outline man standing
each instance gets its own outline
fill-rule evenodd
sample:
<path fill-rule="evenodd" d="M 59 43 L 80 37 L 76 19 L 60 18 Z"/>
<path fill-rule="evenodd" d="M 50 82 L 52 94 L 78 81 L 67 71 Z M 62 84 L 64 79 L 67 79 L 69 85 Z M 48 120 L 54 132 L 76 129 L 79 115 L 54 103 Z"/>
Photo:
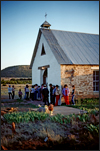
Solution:
<path fill-rule="evenodd" d="M 54 85 L 51 87 L 53 87 L 52 96 L 52 104 L 55 105 L 55 93 L 56 89 Z"/>
<path fill-rule="evenodd" d="M 49 84 L 50 88 L 50 103 L 52 104 L 53 103 L 52 98 L 52 90 L 53 92 L 52 84 Z"/>
<path fill-rule="evenodd" d="M 12 99 L 14 99 L 15 93 L 15 89 L 13 84 L 12 89 Z"/>
<path fill-rule="evenodd" d="M 29 88 L 28 87 L 30 86 L 26 85 L 26 100 L 29 100 Z"/>
<path fill-rule="evenodd" d="M 43 103 L 44 101 L 46 106 L 46 100 L 48 103 L 48 107 L 49 105 L 48 96 L 49 92 L 47 87 L 45 86 L 47 85 L 44 85 L 44 89 L 42 90 L 43 98 Z"/>
<path fill-rule="evenodd" d="M 11 99 L 10 96 L 12 96 L 12 88 L 10 84 L 8 88 L 9 99 Z"/>

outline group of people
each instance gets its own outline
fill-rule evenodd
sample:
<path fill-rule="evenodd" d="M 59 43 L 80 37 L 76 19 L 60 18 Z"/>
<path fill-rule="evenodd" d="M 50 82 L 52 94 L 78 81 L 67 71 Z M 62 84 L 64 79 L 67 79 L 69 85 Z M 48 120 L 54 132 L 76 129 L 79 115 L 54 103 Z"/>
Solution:
<path fill-rule="evenodd" d="M 58 106 L 58 102 L 60 98 L 61 92 L 61 90 L 60 90 L 58 85 L 54 86 L 56 85 L 49 84 L 50 88 L 50 103 L 54 105 L 54 106 Z"/>
<path fill-rule="evenodd" d="M 63 95 L 66 105 L 70 105 L 69 100 L 69 94 L 70 92 L 68 87 L 67 84 L 65 84 L 63 90 L 62 88 L 62 93 L 61 91 L 61 90 L 60 90 L 58 85 L 54 86 L 56 85 L 49 84 L 50 90 L 50 103 L 48 99 L 49 95 L 49 91 L 46 85 L 47 84 L 42 84 L 41 87 L 36 84 L 34 86 L 33 84 L 31 88 L 29 91 L 29 87 L 27 84 L 24 89 L 25 92 L 24 99 L 28 100 L 30 99 L 34 101 L 35 100 L 42 100 L 45 104 L 46 106 L 46 102 L 49 106 L 49 104 L 53 104 L 54 106 L 58 106 L 58 101 L 60 100 L 60 96 Z M 8 90 L 9 96 L 9 100 L 12 96 L 12 100 L 13 98 L 14 100 L 15 92 L 14 84 L 11 88 L 11 85 L 9 85 Z M 75 87 L 73 84 L 72 89 L 72 100 L 71 100 L 73 105 L 75 105 L 74 99 L 75 93 Z M 20 88 L 19 90 L 18 95 L 21 100 L 22 98 L 23 93 L 22 92 Z"/>
<path fill-rule="evenodd" d="M 53 84 L 53 87 L 51 83 L 49 86 L 50 86 L 50 96 L 51 104 L 55 105 L 56 107 L 58 104 L 58 102 L 60 98 L 61 92 L 58 85 L 54 86 Z M 69 98 L 69 96 L 70 92 L 68 87 L 67 84 L 65 84 L 63 89 L 62 90 L 62 94 L 64 98 L 66 105 L 70 105 Z M 71 96 L 72 94 L 72 99 L 71 100 L 73 105 L 75 105 L 74 96 L 75 98 L 75 87 L 76 86 L 72 85 L 72 91 Z"/>
<path fill-rule="evenodd" d="M 25 94 L 24 99 L 29 100 L 29 99 L 34 100 L 41 100 L 41 90 L 40 85 L 39 87 L 36 83 L 34 86 L 33 84 L 31 88 L 29 91 L 29 87 L 27 84 L 26 87 L 23 89 L 25 90 Z"/>
<path fill-rule="evenodd" d="M 9 98 L 10 100 L 12 96 L 12 99 L 14 99 L 15 93 L 15 88 L 13 84 L 11 88 L 11 85 L 9 85 L 8 90 Z"/>
<path fill-rule="evenodd" d="M 10 98 L 14 99 L 15 95 L 15 88 L 13 84 L 11 88 L 11 85 L 9 85 L 8 89 L 9 99 L 12 99 Z M 18 94 L 20 98 L 21 100 L 22 98 L 23 93 L 22 93 L 20 88 Z"/>

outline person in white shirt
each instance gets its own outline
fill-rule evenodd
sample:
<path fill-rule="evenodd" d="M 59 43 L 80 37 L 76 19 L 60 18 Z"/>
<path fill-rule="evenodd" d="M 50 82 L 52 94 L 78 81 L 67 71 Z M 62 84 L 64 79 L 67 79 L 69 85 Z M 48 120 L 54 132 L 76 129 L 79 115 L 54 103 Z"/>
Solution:
<path fill-rule="evenodd" d="M 30 86 L 26 85 L 26 100 L 29 100 L 29 91 L 28 87 Z"/>
<path fill-rule="evenodd" d="M 32 85 L 32 88 L 30 90 L 30 97 L 33 101 L 34 100 L 34 96 L 35 88 L 34 87 L 36 86 Z"/>
<path fill-rule="evenodd" d="M 11 99 L 12 95 L 12 88 L 10 84 L 8 88 L 9 99 Z M 10 96 L 11 96 L 11 97 L 10 98 Z"/>

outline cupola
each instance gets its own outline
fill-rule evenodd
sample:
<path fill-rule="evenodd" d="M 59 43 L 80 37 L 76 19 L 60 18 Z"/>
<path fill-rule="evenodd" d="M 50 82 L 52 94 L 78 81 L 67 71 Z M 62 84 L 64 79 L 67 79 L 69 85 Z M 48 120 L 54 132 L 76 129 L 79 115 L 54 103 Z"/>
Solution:
<path fill-rule="evenodd" d="M 46 21 L 40 26 L 46 28 L 50 28 L 51 25 Z"/>
<path fill-rule="evenodd" d="M 45 22 L 40 26 L 46 28 L 50 28 L 51 25 L 46 21 L 47 14 L 45 12 Z"/>

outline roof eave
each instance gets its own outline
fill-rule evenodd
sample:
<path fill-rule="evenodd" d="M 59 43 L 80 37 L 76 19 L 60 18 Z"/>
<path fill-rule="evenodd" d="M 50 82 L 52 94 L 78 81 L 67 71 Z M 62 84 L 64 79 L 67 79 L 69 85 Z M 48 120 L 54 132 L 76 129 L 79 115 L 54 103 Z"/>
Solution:
<path fill-rule="evenodd" d="M 37 39 L 35 45 L 33 54 L 30 65 L 29 69 L 32 69 L 32 66 L 36 55 L 37 49 L 41 35 L 41 31 L 40 28 L 38 34 Z"/>

